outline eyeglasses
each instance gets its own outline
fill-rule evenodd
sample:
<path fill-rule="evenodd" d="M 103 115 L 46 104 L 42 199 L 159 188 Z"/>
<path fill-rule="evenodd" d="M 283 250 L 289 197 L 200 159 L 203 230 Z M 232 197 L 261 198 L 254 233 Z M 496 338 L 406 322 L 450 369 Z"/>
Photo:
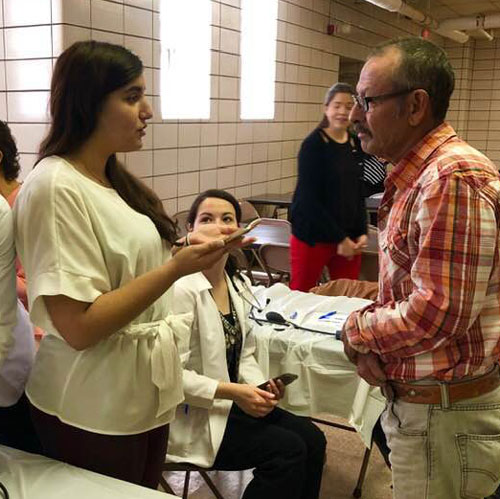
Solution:
<path fill-rule="evenodd" d="M 407 90 L 402 90 L 395 92 L 374 96 L 362 97 L 357 94 L 353 94 L 353 98 L 355 105 L 357 105 L 362 109 L 365 114 L 370 110 L 369 106 L 370 102 L 374 102 L 381 101 L 400 96 L 407 94 L 415 90 L 416 89 L 405 89 Z"/>

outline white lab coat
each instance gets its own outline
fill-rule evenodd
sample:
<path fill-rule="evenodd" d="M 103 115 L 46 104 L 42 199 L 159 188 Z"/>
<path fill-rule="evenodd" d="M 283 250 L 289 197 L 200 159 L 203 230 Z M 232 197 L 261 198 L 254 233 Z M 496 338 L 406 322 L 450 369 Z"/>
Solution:
<path fill-rule="evenodd" d="M 177 407 L 175 420 L 170 424 L 170 432 L 167 453 L 167 462 L 186 462 L 205 467 L 212 466 L 221 443 L 232 404 L 230 400 L 214 399 L 215 394 L 219 381 L 229 382 L 224 333 L 217 307 L 210 293 L 211 285 L 201 272 L 182 278 L 175 283 L 173 305 L 174 313 L 194 312 L 194 319 L 190 337 L 177 337 L 177 344 L 184 370 L 183 379 L 185 402 Z M 226 275 L 230 295 L 242 330 L 243 341 L 239 369 L 239 381 L 251 384 L 260 384 L 266 380 L 254 357 L 255 341 L 249 331 L 248 306 Z M 239 279 L 235 278 L 238 289 L 252 303 L 253 297 Z"/>

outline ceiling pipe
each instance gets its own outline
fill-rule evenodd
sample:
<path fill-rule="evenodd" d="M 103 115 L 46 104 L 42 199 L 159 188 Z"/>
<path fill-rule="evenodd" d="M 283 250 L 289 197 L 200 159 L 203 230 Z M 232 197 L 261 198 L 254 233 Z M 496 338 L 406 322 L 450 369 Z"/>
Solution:
<path fill-rule="evenodd" d="M 366 0 L 368 2 L 391 12 L 396 12 L 409 18 L 418 23 L 431 29 L 442 36 L 444 36 L 460 43 L 464 43 L 469 40 L 469 36 L 455 28 L 443 28 L 436 20 L 420 11 L 408 5 L 402 0 Z"/>
<path fill-rule="evenodd" d="M 439 24 L 439 27 L 446 30 L 470 30 L 483 29 L 500 28 L 500 13 L 493 13 L 490 14 L 466 17 L 454 18 L 445 20 Z"/>

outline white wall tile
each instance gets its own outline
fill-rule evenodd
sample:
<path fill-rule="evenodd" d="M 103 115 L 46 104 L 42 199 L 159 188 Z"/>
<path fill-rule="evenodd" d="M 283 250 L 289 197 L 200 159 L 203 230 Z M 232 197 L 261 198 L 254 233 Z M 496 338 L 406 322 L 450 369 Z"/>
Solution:
<path fill-rule="evenodd" d="M 235 183 L 235 173 L 236 167 L 229 167 L 227 168 L 219 168 L 217 171 L 217 188 L 222 189 L 226 189 L 232 187 L 234 187 Z"/>
<path fill-rule="evenodd" d="M 18 150 L 21 153 L 28 153 L 35 154 L 38 152 L 40 143 L 46 135 L 48 128 L 48 124 L 43 124 L 11 123 L 10 127 L 12 134 L 15 138 Z"/>
<path fill-rule="evenodd" d="M 124 36 L 123 34 L 105 31 L 94 29 L 92 29 L 91 33 L 91 37 L 93 40 L 110 43 L 114 44 L 123 45 L 124 43 Z"/>
<path fill-rule="evenodd" d="M 110 2 L 105 0 L 92 0 L 91 9 L 91 16 L 92 28 L 96 30 L 105 30 L 113 32 L 123 33 L 124 29 L 124 6 L 119 4 Z"/>
<path fill-rule="evenodd" d="M 200 154 L 200 150 L 199 146 L 194 148 L 183 148 L 178 150 L 178 170 L 180 173 L 197 171 L 199 170 Z"/>
<path fill-rule="evenodd" d="M 49 120 L 48 111 L 48 104 L 49 92 L 25 92 L 7 92 L 7 98 L 8 120 L 15 122 L 46 122 Z"/>
<path fill-rule="evenodd" d="M 201 132 L 200 141 L 202 146 L 211 145 L 216 145 L 218 142 L 218 125 L 215 123 L 210 123 L 206 124 L 201 124 Z"/>
<path fill-rule="evenodd" d="M 22 182 L 33 168 L 34 165 L 37 159 L 37 154 L 20 154 L 19 160 L 21 168 L 18 180 Z"/>
<path fill-rule="evenodd" d="M 129 36 L 126 34 L 124 39 L 125 41 L 125 46 L 134 53 L 140 58 L 144 66 L 153 67 L 153 43 L 151 39 Z"/>
<path fill-rule="evenodd" d="M 41 60 L 6 61 L 6 76 L 7 88 L 10 90 L 49 90 L 52 72 L 52 63 L 51 59 L 39 59 Z"/>
<path fill-rule="evenodd" d="M 52 15 L 53 23 L 64 23 L 84 27 L 90 27 L 90 7 L 91 3 L 90 0 L 52 0 Z"/>
<path fill-rule="evenodd" d="M 7 111 L 7 94 L 4 92 L 0 92 L 0 118 L 3 122 L 8 120 Z"/>
<path fill-rule="evenodd" d="M 153 153 L 153 171 L 154 175 L 161 175 L 177 173 L 178 169 L 178 149 L 156 149 Z"/>
<path fill-rule="evenodd" d="M 194 172 L 192 173 L 186 173 L 178 175 L 178 195 L 183 196 L 197 194 L 199 193 L 199 172 Z"/>
<path fill-rule="evenodd" d="M 128 6 L 125 6 L 124 19 L 124 32 L 128 35 L 134 35 L 138 36 L 151 37 L 153 28 L 152 22 L 153 22 L 153 12 Z"/>
<path fill-rule="evenodd" d="M 124 4 L 136 7 L 139 7 L 144 9 L 153 10 L 153 0 L 124 0 Z"/>
<path fill-rule="evenodd" d="M 14 28 L 4 29 L 5 41 L 6 59 L 12 59 L 35 58 L 43 58 L 52 56 L 51 26 L 31 26 L 33 27 Z"/>
<path fill-rule="evenodd" d="M 153 143 L 155 148 L 161 148 L 178 147 L 178 125 L 176 124 L 164 123 L 166 124 L 153 124 Z"/>
<path fill-rule="evenodd" d="M 200 148 L 200 169 L 203 170 L 211 169 L 217 167 L 218 150 L 218 146 L 213 146 L 211 147 L 204 147 Z"/>
<path fill-rule="evenodd" d="M 235 124 L 229 123 L 222 123 L 218 125 L 218 144 L 222 145 L 229 144 L 234 144 L 236 141 L 236 128 Z"/>
<path fill-rule="evenodd" d="M 200 171 L 200 192 L 210 189 L 217 188 L 217 169 L 212 170 Z"/>
<path fill-rule="evenodd" d="M 52 48 L 53 56 L 57 57 L 67 48 L 74 43 L 78 41 L 88 40 L 91 39 L 91 32 L 90 28 L 82 28 L 74 26 L 60 24 L 52 26 Z"/>
<path fill-rule="evenodd" d="M 4 16 L 3 18 L 5 27 L 45 24 L 51 24 L 51 0 L 8 0 L 3 2 Z"/>
<path fill-rule="evenodd" d="M 139 177 L 147 177 L 152 175 L 153 171 L 153 156 L 152 151 L 138 151 L 134 152 L 126 153 L 126 160 L 127 168 L 135 175 Z"/>
<path fill-rule="evenodd" d="M 178 176 L 174 174 L 175 175 L 157 176 L 153 177 L 153 188 L 156 193 L 160 199 L 164 199 L 175 198 L 178 192 Z"/>
<path fill-rule="evenodd" d="M 181 123 L 179 126 L 179 132 L 178 139 L 179 147 L 194 146 L 199 146 L 201 142 L 201 124 L 189 124 Z"/>
<path fill-rule="evenodd" d="M 236 148 L 233 144 L 228 146 L 218 146 L 218 166 L 220 167 L 234 165 L 235 163 L 235 158 Z"/>

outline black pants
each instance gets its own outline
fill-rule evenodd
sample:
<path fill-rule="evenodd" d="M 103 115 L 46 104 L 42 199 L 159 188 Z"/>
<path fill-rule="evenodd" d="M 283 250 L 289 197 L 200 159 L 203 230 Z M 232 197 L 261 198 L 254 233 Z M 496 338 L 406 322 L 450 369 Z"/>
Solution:
<path fill-rule="evenodd" d="M 325 456 L 326 440 L 323 432 L 306 418 L 299 417 L 281 409 L 277 408 L 264 418 L 253 418 L 242 411 L 237 405 L 233 404 L 228 420 L 223 439 L 213 467 L 218 470 L 238 470 L 254 468 L 254 477 L 247 487 L 243 495 L 243 499 L 314 499 L 318 499 Z"/>
<path fill-rule="evenodd" d="M 62 422 L 56 417 L 45 413 L 30 405 L 33 421 L 41 442 L 44 456 L 65 462 L 69 464 L 153 489 L 157 489 L 165 459 L 168 437 L 168 425 L 163 426 L 140 434 L 118 436 L 98 434 L 80 429 Z"/>
<path fill-rule="evenodd" d="M 41 446 L 37 436 L 31 419 L 28 400 L 24 392 L 17 403 L 8 407 L 0 407 L 0 444 L 32 453 L 41 453 Z"/>

